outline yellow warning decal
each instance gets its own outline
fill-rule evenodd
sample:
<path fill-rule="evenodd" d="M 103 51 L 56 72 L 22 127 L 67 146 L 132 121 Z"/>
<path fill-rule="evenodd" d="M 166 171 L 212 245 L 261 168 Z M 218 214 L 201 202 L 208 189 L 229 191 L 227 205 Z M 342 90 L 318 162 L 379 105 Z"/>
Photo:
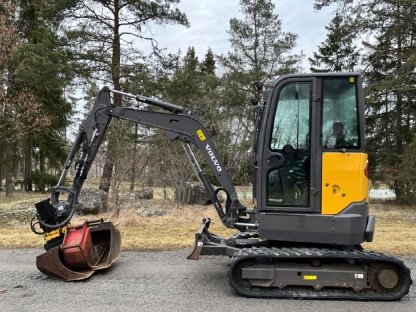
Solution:
<path fill-rule="evenodd" d="M 355 81 L 355 77 L 349 77 L 349 81 L 350 83 L 354 83 Z"/>
<path fill-rule="evenodd" d="M 304 275 L 303 278 L 305 280 L 317 280 L 317 276 L 315 275 Z"/>
<path fill-rule="evenodd" d="M 202 140 L 202 142 L 206 140 L 206 138 L 202 130 L 200 129 L 198 130 L 196 131 L 198 132 L 196 132 L 200 140 L 201 142 Z"/>

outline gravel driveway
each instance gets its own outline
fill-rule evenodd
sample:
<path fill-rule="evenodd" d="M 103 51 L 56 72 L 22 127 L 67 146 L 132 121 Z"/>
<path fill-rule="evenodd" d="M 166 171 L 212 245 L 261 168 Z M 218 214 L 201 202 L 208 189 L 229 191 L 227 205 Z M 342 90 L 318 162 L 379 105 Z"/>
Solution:
<path fill-rule="evenodd" d="M 69 283 L 47 277 L 38 271 L 35 265 L 35 257 L 44 251 L 37 249 L 0 249 L 0 311 L 60 311 L 64 310 L 77 311 L 226 311 L 274 311 L 295 312 L 328 311 L 403 312 L 416 312 L 416 289 L 412 286 L 410 294 L 397 302 L 357 302 L 335 301 L 293 300 L 250 299 L 237 296 L 228 284 L 227 272 L 228 257 L 206 257 L 198 261 L 185 260 L 187 250 L 156 252 L 123 252 L 121 257 L 111 270 L 97 274 L 87 281 Z M 416 255 L 402 258 L 412 270 L 412 278 L 416 280 Z"/>

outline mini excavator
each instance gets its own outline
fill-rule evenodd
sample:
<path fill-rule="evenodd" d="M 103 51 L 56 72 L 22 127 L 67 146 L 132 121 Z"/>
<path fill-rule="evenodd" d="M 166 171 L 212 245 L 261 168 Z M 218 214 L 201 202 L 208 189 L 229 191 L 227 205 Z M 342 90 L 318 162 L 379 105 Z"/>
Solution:
<path fill-rule="evenodd" d="M 77 280 L 89 277 L 94 271 L 109 267 L 118 257 L 120 250 L 120 233 L 111 223 L 98 220 L 75 226 L 69 225 L 81 189 L 112 119 L 117 118 L 164 130 L 167 137 L 182 143 L 224 226 L 239 230 L 231 238 L 224 238 L 209 232 L 210 220 L 205 218 L 195 236 L 195 245 L 188 259 L 196 260 L 205 255 L 224 255 L 231 258 L 228 275 L 230 284 L 238 294 L 248 297 L 365 300 L 391 301 L 400 299 L 407 294 L 412 283 L 409 269 L 397 258 L 363 249 L 361 243 L 373 241 L 375 221 L 368 208 L 368 161 L 364 149 L 364 104 L 361 75 L 354 73 L 287 75 L 276 80 L 268 91 L 264 91 L 261 103 L 257 103 L 253 151 L 253 208 L 245 207 L 240 201 L 234 186 L 208 132 L 196 114 L 181 106 L 142 96 L 138 96 L 105 87 L 99 92 L 94 106 L 82 125 L 66 160 L 57 186 L 52 188 L 51 197 L 36 204 L 37 213 L 32 222 L 32 230 L 45 236 L 45 253 L 37 257 L 37 267 L 46 274 L 68 280 Z M 194 153 L 195 148 L 200 151 L 219 184 L 215 188 Z M 114 97 L 130 97 L 142 104 L 141 108 L 130 108 L 114 105 Z M 75 173 L 71 188 L 62 186 L 67 172 L 74 162 Z M 219 193 L 225 194 L 225 202 L 220 201 Z"/>

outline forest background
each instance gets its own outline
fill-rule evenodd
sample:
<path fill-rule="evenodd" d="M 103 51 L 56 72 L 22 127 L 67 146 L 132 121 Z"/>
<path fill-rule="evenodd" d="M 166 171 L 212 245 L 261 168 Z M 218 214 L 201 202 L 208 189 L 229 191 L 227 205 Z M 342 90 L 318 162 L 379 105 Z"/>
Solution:
<path fill-rule="evenodd" d="M 230 19 L 228 31 L 230 51 L 219 55 L 209 48 L 201 59 L 197 57 L 196 47 L 189 46 L 185 52 L 168 52 L 160 48 L 151 31 L 155 25 L 178 25 L 192 28 L 185 13 L 178 9 L 179 0 L 94 0 L 85 1 L 69 0 L 0 0 L 0 188 L 9 196 L 14 190 L 43 191 L 55 183 L 62 163 L 72 142 L 67 130 L 82 102 L 85 106 L 82 111 L 88 112 L 101 86 L 106 85 L 117 90 L 149 96 L 185 106 L 195 112 L 206 125 L 233 180 L 238 186 L 251 183 L 251 156 L 254 110 L 249 100 L 261 97 L 252 87 L 252 81 L 262 81 L 266 86 L 283 74 L 311 71 L 320 72 L 358 71 L 363 74 L 365 89 L 366 119 L 366 143 L 370 161 L 370 172 L 373 185 L 382 185 L 395 191 L 397 202 L 412 203 L 416 197 L 416 143 L 415 137 L 416 89 L 416 0 L 315 0 L 314 9 L 332 8 L 332 19 L 326 27 L 326 39 L 316 47 L 312 57 L 306 60 L 303 54 L 294 52 L 296 45 L 301 45 L 296 34 L 284 30 L 273 0 L 241 0 L 238 17 Z M 181 147 L 165 139 L 162 132 L 116 121 L 112 125 L 91 173 L 102 191 L 117 193 L 126 182 L 131 190 L 146 186 L 173 187 L 178 195 L 193 178 L 191 169 Z M 132 106 L 136 105 L 118 97 L 114 97 L 115 105 Z M 145 51 L 139 47 L 145 43 L 152 49 Z"/>

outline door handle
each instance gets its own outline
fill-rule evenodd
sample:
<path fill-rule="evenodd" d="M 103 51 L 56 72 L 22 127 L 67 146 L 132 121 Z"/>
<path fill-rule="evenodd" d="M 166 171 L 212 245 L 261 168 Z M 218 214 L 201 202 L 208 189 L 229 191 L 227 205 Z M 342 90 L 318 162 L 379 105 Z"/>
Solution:
<path fill-rule="evenodd" d="M 269 166 L 278 167 L 282 167 L 285 162 L 285 158 L 283 154 L 279 153 L 276 153 L 269 157 L 268 157 L 267 161 L 266 161 Z"/>

